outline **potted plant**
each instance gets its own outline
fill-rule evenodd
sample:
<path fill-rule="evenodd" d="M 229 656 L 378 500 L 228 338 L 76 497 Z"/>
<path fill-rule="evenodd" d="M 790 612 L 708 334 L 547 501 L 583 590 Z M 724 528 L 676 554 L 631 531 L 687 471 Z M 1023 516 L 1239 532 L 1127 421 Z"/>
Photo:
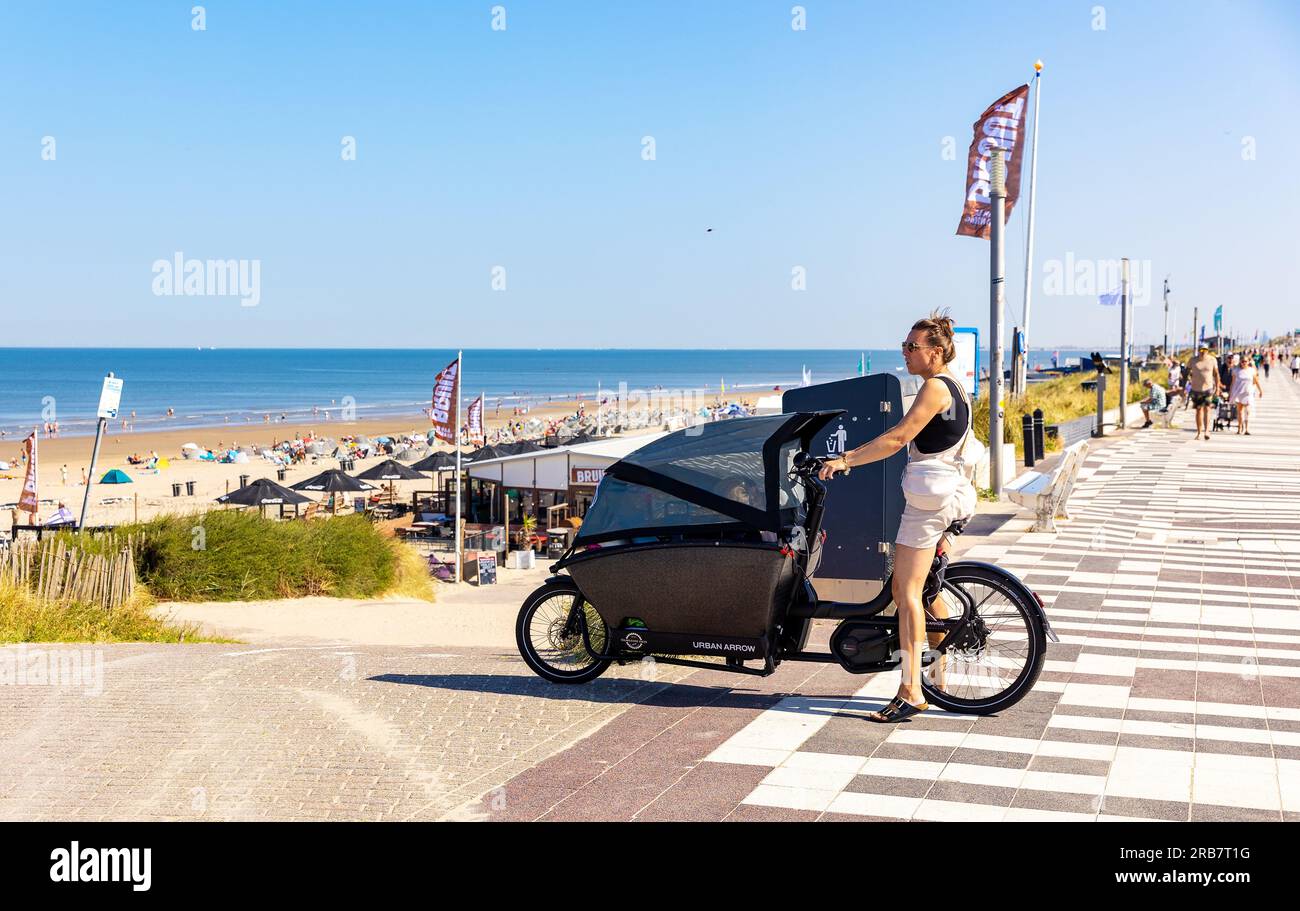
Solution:
<path fill-rule="evenodd" d="M 525 515 L 522 521 L 522 530 L 523 546 L 529 549 L 535 549 L 539 542 L 536 533 L 537 521 L 535 516 L 529 515 Z"/>

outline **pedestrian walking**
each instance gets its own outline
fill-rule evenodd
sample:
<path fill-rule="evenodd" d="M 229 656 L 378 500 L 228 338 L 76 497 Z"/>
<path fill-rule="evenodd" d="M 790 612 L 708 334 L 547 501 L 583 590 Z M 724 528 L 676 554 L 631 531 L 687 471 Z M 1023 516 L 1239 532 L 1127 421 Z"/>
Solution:
<path fill-rule="evenodd" d="M 1256 396 L 1262 398 L 1263 391 L 1259 381 L 1258 371 L 1248 358 L 1244 358 L 1242 363 L 1233 370 L 1228 403 L 1236 405 L 1237 410 L 1238 434 L 1250 435 L 1248 423 Z"/>
<path fill-rule="evenodd" d="M 1218 363 L 1208 346 L 1201 345 L 1198 354 L 1191 362 L 1188 369 L 1188 386 L 1191 398 L 1191 403 L 1196 415 L 1196 441 L 1204 437 L 1208 441 L 1211 426 L 1210 411 L 1213 397 L 1218 393 L 1220 386 Z"/>

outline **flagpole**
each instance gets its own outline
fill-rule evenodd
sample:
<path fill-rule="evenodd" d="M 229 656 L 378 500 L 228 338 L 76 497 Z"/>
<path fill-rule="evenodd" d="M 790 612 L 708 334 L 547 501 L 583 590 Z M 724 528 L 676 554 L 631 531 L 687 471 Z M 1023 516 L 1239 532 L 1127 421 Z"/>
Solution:
<path fill-rule="evenodd" d="M 1041 98 L 1041 72 L 1044 64 L 1039 60 L 1034 63 L 1035 74 L 1033 86 L 1034 90 L 1034 119 L 1031 146 L 1030 181 L 1028 207 L 1022 330 L 1024 337 L 1024 348 L 1016 365 L 1015 391 L 1019 395 L 1024 395 L 1027 385 L 1027 358 L 1030 341 L 1030 317 L 1032 290 L 1035 213 L 1037 146 L 1039 123 L 1039 106 Z"/>
<path fill-rule="evenodd" d="M 997 500 L 1002 494 L 1004 393 L 1003 355 L 1004 291 L 1005 264 L 1004 251 L 1004 233 L 1006 190 L 1006 163 L 1003 148 L 993 145 L 989 162 L 990 178 L 990 342 L 989 441 L 990 489 Z"/>
<path fill-rule="evenodd" d="M 461 405 L 462 365 L 463 351 L 458 351 L 455 386 L 456 402 L 456 418 L 454 426 L 456 445 L 456 517 L 455 544 L 456 554 L 454 580 L 458 584 L 462 577 L 463 551 L 462 498 L 461 431 Z"/>

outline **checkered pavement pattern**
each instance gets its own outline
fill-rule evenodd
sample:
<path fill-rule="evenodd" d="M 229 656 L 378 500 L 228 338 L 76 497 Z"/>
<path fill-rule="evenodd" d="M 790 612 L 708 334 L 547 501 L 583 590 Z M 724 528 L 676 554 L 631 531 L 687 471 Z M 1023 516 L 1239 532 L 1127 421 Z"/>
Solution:
<path fill-rule="evenodd" d="M 1027 533 L 1004 543 L 976 545 L 961 556 L 996 563 L 1017 573 L 1043 597 L 1060 644 L 1050 644 L 1044 672 L 1032 694 L 997 718 L 949 714 L 935 708 L 901 725 L 875 725 L 860 716 L 894 696 L 897 674 L 877 674 L 849 697 L 787 695 L 709 753 L 706 764 L 764 774 L 732 813 L 743 818 L 846 820 L 1300 820 L 1300 457 L 1296 450 L 1300 413 L 1300 386 L 1277 370 L 1267 383 L 1247 437 L 1230 430 L 1193 442 L 1193 416 L 1184 410 L 1171 427 L 1141 430 L 1092 450 L 1070 501 L 1073 520 L 1059 523 L 1058 534 Z"/>

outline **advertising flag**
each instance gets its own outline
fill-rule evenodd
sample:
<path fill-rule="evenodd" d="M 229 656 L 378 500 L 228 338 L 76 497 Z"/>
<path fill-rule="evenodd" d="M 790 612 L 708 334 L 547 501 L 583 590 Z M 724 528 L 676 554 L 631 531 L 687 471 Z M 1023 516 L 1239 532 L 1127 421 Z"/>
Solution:
<path fill-rule="evenodd" d="M 1122 293 L 1119 289 L 1115 291 L 1107 294 L 1103 294 L 1099 296 L 1099 302 L 1105 306 L 1112 306 L 1120 304 Z"/>
<path fill-rule="evenodd" d="M 1214 315 L 1214 329 L 1217 335 L 1222 333 L 1222 322 L 1223 306 L 1219 305 L 1216 309 Z"/>
<path fill-rule="evenodd" d="M 435 435 L 438 439 L 451 443 L 456 443 L 458 430 L 455 426 L 456 403 L 459 395 L 459 359 L 453 361 L 437 375 L 433 389 L 431 415 Z"/>
<path fill-rule="evenodd" d="M 973 125 L 974 132 L 968 155 L 966 174 L 966 196 L 962 215 L 956 234 L 988 239 L 991 224 L 990 177 L 990 160 L 995 146 L 1006 150 L 1006 188 L 1005 215 L 1009 219 L 1020 192 L 1021 156 L 1020 151 L 1024 134 L 1025 112 L 1030 87 L 1026 84 L 1007 93 L 988 107 Z"/>
<path fill-rule="evenodd" d="M 30 513 L 34 517 L 39 510 L 38 485 L 37 433 L 33 431 L 29 437 L 24 441 L 23 450 L 27 457 L 27 469 L 23 486 L 17 506 L 18 510 Z"/>
<path fill-rule="evenodd" d="M 468 407 L 468 432 L 470 439 L 480 441 L 484 439 L 483 425 L 483 412 L 484 400 L 482 394 Z"/>

